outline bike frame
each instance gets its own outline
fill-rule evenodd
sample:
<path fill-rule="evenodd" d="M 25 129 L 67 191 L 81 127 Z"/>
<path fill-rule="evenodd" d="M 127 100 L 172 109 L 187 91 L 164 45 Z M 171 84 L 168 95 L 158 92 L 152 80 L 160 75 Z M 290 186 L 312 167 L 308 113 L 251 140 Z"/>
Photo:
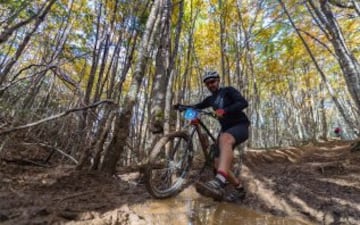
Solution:
<path fill-rule="evenodd" d="M 163 136 L 155 145 L 152 150 L 147 167 L 145 171 L 146 187 L 150 194 L 156 198 L 166 198 L 175 195 L 181 191 L 186 179 L 192 166 L 193 157 L 195 151 L 193 146 L 194 140 L 194 134 L 197 132 L 205 161 L 200 170 L 197 176 L 190 179 L 193 181 L 200 178 L 203 171 L 207 168 L 216 168 L 214 153 L 219 150 L 218 147 L 218 137 L 213 135 L 205 124 L 201 120 L 202 115 L 205 115 L 216 118 L 212 113 L 199 110 L 196 112 L 186 111 L 184 115 L 185 119 L 190 122 L 185 124 L 180 131 L 176 131 Z M 153 164 L 157 163 L 160 158 L 162 163 L 158 169 Z M 229 177 L 234 177 L 233 173 L 229 172 Z M 161 153 L 165 150 L 165 154 Z"/>
<path fill-rule="evenodd" d="M 217 143 L 217 139 L 214 137 L 210 131 L 206 126 L 201 120 L 200 118 L 197 118 L 197 121 L 191 124 L 192 127 L 190 133 L 190 140 L 194 140 L 193 139 L 195 132 L 197 133 L 200 141 L 201 147 L 205 157 L 206 161 L 209 159 L 209 151 L 207 151 L 209 145 L 206 135 L 205 135 L 201 132 L 202 128 L 215 144 Z"/>

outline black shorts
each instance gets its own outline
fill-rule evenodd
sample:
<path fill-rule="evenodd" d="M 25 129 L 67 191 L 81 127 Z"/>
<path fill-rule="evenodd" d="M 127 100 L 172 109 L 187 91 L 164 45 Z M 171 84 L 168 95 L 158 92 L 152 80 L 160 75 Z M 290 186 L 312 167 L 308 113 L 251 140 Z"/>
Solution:
<path fill-rule="evenodd" d="M 249 124 L 247 123 L 240 123 L 242 124 L 238 124 L 225 130 L 223 130 L 220 132 L 227 133 L 228 133 L 232 135 L 235 139 L 235 143 L 233 147 L 233 148 L 239 144 L 247 140 L 249 136 Z"/>
<path fill-rule="evenodd" d="M 235 139 L 235 143 L 233 146 L 233 148 L 240 144 L 248 139 L 249 133 L 249 124 L 247 123 L 243 124 L 238 124 L 225 130 L 221 130 L 221 133 L 228 133 L 232 135 Z M 218 146 L 214 145 L 215 149 L 212 151 L 214 151 L 214 155 L 216 158 L 220 156 L 220 151 L 218 147 Z"/>

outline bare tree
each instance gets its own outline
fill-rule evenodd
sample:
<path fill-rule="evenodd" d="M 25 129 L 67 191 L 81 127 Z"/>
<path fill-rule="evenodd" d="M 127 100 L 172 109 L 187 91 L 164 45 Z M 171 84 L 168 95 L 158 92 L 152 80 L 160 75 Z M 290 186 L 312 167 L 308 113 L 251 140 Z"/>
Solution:
<path fill-rule="evenodd" d="M 149 57 L 150 50 L 152 47 L 155 36 L 159 27 L 159 22 L 162 11 L 164 5 L 162 0 L 155 0 L 152 5 L 150 14 L 147 21 L 145 31 L 142 38 L 140 46 L 139 53 L 138 57 L 136 61 L 135 71 L 132 79 L 129 91 L 125 98 L 126 103 L 123 108 L 118 110 L 115 121 L 114 136 L 105 152 L 103 161 L 101 166 L 101 170 L 111 174 L 115 172 L 116 164 L 120 158 L 120 156 L 124 151 L 126 144 L 126 140 L 128 136 L 129 132 L 130 121 L 132 117 L 133 108 L 137 100 L 137 96 L 140 85 L 143 78 L 147 60 Z"/>

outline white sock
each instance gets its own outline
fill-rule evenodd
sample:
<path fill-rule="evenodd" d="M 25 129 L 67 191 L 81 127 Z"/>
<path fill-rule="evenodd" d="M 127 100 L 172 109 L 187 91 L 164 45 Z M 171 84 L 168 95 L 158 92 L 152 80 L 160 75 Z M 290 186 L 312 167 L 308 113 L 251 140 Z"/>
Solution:
<path fill-rule="evenodd" d="M 226 176 L 225 178 L 222 174 L 218 173 L 217 172 L 216 178 L 218 178 L 224 185 L 226 181 Z"/>

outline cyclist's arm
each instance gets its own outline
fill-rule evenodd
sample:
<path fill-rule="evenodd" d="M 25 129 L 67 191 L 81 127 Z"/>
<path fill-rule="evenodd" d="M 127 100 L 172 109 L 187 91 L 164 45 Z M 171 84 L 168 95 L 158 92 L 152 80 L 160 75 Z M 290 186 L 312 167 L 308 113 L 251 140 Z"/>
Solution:
<path fill-rule="evenodd" d="M 202 102 L 201 100 L 201 102 L 194 105 L 191 106 L 197 109 L 203 109 L 207 108 L 211 106 L 209 100 L 210 97 L 205 98 Z"/>
<path fill-rule="evenodd" d="M 232 87 L 229 87 L 228 89 L 228 93 L 234 101 L 234 103 L 224 108 L 225 113 L 229 113 L 241 111 L 247 107 L 248 107 L 248 101 L 241 95 L 239 91 Z"/>
<path fill-rule="evenodd" d="M 193 105 L 189 105 L 177 104 L 177 106 L 187 107 L 191 108 L 200 109 L 204 109 L 208 107 L 210 107 L 209 101 L 209 97 L 206 98 L 202 101 L 198 103 Z"/>

